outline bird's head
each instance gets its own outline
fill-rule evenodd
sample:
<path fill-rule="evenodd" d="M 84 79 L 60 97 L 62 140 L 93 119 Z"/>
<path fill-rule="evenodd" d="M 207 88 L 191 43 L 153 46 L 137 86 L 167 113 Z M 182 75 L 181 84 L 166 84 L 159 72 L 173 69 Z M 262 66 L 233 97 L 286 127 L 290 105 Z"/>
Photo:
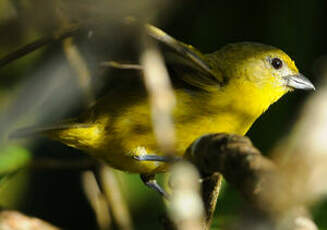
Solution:
<path fill-rule="evenodd" d="M 275 90 L 279 92 L 285 93 L 294 89 L 311 90 L 315 89 L 314 85 L 305 77 L 298 70 L 293 60 L 283 51 L 277 48 L 258 43 L 248 42 L 243 42 L 239 43 L 235 43 L 227 45 L 221 49 L 215 54 L 219 56 L 219 67 L 224 75 L 231 78 L 227 80 L 231 80 L 243 83 L 251 83 L 259 88 L 266 89 Z"/>
<path fill-rule="evenodd" d="M 252 117 L 257 117 L 271 105 L 286 93 L 295 89 L 310 90 L 316 89 L 311 82 L 299 72 L 293 60 L 284 52 L 277 48 L 257 43 L 245 42 L 240 43 L 235 43 L 227 45 L 214 53 L 210 54 L 212 68 L 216 68 L 217 72 L 220 72 L 224 79 L 225 84 L 223 84 L 221 90 L 227 93 L 235 109 L 242 111 L 242 113 L 247 114 Z"/>

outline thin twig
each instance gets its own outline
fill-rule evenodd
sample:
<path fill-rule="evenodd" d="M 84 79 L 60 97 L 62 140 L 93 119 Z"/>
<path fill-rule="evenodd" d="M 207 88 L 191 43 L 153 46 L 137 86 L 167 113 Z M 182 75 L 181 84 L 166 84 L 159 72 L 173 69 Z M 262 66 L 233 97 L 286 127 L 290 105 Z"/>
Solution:
<path fill-rule="evenodd" d="M 75 26 L 59 33 L 44 37 L 41 38 L 25 45 L 19 48 L 13 52 L 1 58 L 0 59 L 0 68 L 36 50 L 44 46 L 49 44 L 66 38 L 74 35 L 81 30 L 79 26 Z"/>
<path fill-rule="evenodd" d="M 139 70 L 143 70 L 143 67 L 140 65 L 136 64 L 132 64 L 122 63 L 114 61 L 110 61 L 106 62 L 102 62 L 100 65 L 100 66 L 105 67 L 110 67 L 120 69 L 124 69 Z"/>

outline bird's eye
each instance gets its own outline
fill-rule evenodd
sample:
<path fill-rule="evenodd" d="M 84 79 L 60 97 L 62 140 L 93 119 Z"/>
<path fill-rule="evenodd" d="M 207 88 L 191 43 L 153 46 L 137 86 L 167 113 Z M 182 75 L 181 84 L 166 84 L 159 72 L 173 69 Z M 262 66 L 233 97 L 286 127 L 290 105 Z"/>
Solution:
<path fill-rule="evenodd" d="M 279 69 L 282 68 L 283 64 L 283 62 L 278 58 L 274 58 L 271 60 L 271 64 L 275 69 Z"/>

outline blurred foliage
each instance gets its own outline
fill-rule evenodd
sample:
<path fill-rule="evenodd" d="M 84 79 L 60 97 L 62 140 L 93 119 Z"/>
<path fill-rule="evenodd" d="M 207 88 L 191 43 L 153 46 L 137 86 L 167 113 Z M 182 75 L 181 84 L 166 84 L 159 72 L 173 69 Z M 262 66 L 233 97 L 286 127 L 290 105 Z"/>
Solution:
<path fill-rule="evenodd" d="M 92 74 L 104 72 L 101 77 L 103 81 L 101 85 L 95 84 L 101 95 L 107 88 L 119 86 L 111 78 L 117 71 L 105 71 L 98 68 L 99 61 L 105 61 L 111 58 L 131 61 L 135 60 L 135 45 L 137 39 L 133 33 L 112 23 L 112 15 L 128 16 L 131 14 L 146 18 L 157 17 L 157 24 L 171 35 L 206 52 L 214 51 L 226 43 L 237 41 L 256 41 L 273 45 L 284 50 L 294 58 L 300 70 L 314 82 L 319 82 L 315 73 L 315 62 L 320 56 L 327 55 L 327 34 L 325 22 L 327 21 L 327 2 L 323 0 L 304 1 L 306 0 L 245 1 L 235 0 L 200 1 L 194 0 L 175 1 L 167 7 L 162 4 L 139 1 L 135 5 L 131 0 L 122 5 L 117 1 L 96 1 L 78 0 L 72 2 L 66 9 L 69 14 L 68 20 L 76 21 L 80 18 L 87 18 L 99 12 L 105 12 L 109 24 L 98 31 L 91 31 L 76 38 L 76 42 L 89 65 Z M 95 217 L 81 190 L 79 171 L 61 170 L 59 171 L 37 171 L 30 174 L 31 178 L 24 172 L 11 176 L 0 186 L 0 204 L 6 207 L 16 207 L 20 206 L 20 210 L 47 220 L 66 229 L 96 229 Z M 23 0 L 0 0 L 0 57 L 36 39 L 60 31 L 55 9 L 65 1 Z M 0 121 L 8 121 L 5 116 L 10 116 L 10 124 L 0 124 L 2 141 L 6 144 L 5 137 L 10 129 L 23 121 L 11 117 L 9 110 L 9 103 L 25 96 L 17 95 L 22 81 L 28 82 L 38 74 L 42 80 L 62 68 L 52 62 L 54 58 L 66 63 L 60 41 L 47 47 L 38 50 L 0 69 Z M 306 96 L 302 91 L 285 97 L 274 105 L 257 121 L 248 134 L 256 146 L 264 152 L 268 152 L 282 137 L 287 135 L 297 117 L 297 113 Z M 139 179 L 138 175 L 134 175 L 118 172 L 118 177 L 122 185 L 123 194 L 126 198 L 137 229 L 160 229 L 160 218 L 165 212 L 159 196 L 144 186 Z M 11 174 L 31 160 L 28 149 L 32 150 L 35 157 L 51 156 L 65 160 L 69 158 L 83 158 L 82 154 L 78 151 L 51 141 L 41 141 L 25 147 L 11 146 L 3 148 L 0 153 L 0 175 Z M 244 204 L 238 193 L 225 184 L 217 205 L 217 217 L 214 221 L 212 229 L 220 229 L 228 222 L 232 222 Z M 26 116 L 33 116 L 33 113 L 45 113 L 43 105 L 50 104 L 63 93 L 57 88 L 76 83 L 72 76 L 69 81 L 53 88 L 54 93 L 50 96 L 31 97 L 30 103 L 20 103 L 20 108 L 14 111 L 22 113 L 29 112 Z M 314 207 L 314 217 L 320 229 L 327 229 L 327 204 L 323 203 Z M 46 120 L 54 120 L 61 116 L 79 112 L 75 105 L 80 103 L 82 92 L 77 92 L 77 101 L 72 101 L 75 110 L 65 113 L 61 111 L 51 110 Z M 30 106 L 34 100 L 41 105 L 30 112 Z M 123 77 L 119 84 L 128 82 Z M 40 74 L 39 68 L 48 69 Z M 14 114 L 25 118 L 24 114 Z M 72 97 L 69 93 L 64 99 Z M 72 92 L 76 87 L 68 88 Z M 122 75 L 132 74 L 128 71 Z M 40 90 L 46 86 L 40 85 Z M 91 80 L 97 82 L 99 78 Z M 84 42 L 89 35 L 89 40 Z M 73 75 L 71 70 L 68 75 Z"/>
<path fill-rule="evenodd" d="M 18 146 L 7 146 L 1 151 L 0 158 L 0 176 L 3 177 L 11 173 L 13 173 L 19 169 L 24 167 L 30 160 L 31 156 L 29 152 L 24 148 L 22 148 Z"/>
<path fill-rule="evenodd" d="M 0 206 L 5 207 L 18 208 L 24 196 L 27 187 L 29 183 L 29 175 L 26 171 L 21 169 L 28 165 L 31 160 L 31 156 L 30 152 L 23 148 L 19 146 L 6 146 L 0 153 Z"/>

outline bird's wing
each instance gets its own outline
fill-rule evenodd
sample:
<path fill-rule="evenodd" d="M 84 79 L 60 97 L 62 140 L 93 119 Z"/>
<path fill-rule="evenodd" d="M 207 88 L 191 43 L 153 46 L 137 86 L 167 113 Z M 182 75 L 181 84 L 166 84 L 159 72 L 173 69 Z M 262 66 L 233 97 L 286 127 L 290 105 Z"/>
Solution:
<path fill-rule="evenodd" d="M 147 33 L 153 38 L 163 44 L 169 48 L 170 52 L 167 51 L 166 60 L 168 67 L 177 73 L 176 75 L 184 81 L 193 86 L 197 88 L 205 90 L 216 89 L 223 84 L 223 78 L 219 70 L 210 65 L 206 60 L 205 56 L 198 50 L 191 46 L 177 40 L 158 28 L 152 25 L 148 24 L 146 27 Z"/>

